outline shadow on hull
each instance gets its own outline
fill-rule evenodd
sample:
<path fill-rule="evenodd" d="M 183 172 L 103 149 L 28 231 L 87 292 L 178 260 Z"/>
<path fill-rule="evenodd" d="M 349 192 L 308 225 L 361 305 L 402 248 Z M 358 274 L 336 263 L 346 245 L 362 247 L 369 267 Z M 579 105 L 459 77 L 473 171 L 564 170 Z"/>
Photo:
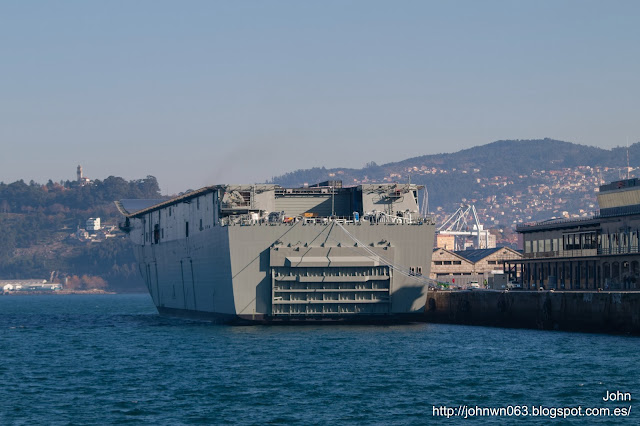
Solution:
<path fill-rule="evenodd" d="M 274 317 L 263 315 L 238 315 L 196 311 L 177 309 L 173 308 L 159 307 L 158 310 L 161 316 L 181 318 L 211 322 L 213 324 L 234 325 L 238 326 L 257 325 L 298 325 L 296 326 L 325 324 L 332 325 L 340 324 L 361 325 L 386 325 L 407 324 L 425 322 L 424 314 L 419 312 L 414 313 L 371 315 L 349 315 L 330 317 L 322 316 Z"/>

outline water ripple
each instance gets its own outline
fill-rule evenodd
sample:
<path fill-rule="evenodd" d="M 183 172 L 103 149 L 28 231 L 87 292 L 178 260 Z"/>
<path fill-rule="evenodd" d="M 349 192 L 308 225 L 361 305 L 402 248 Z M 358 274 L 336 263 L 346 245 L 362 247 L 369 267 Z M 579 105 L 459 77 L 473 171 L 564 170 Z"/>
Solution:
<path fill-rule="evenodd" d="M 216 326 L 203 322 L 158 317 L 147 295 L 116 295 L 0 298 L 0 401 L 0 424 L 103 424 L 107 423 L 156 424 L 372 424 L 389 425 L 422 424 L 433 420 L 433 405 L 502 407 L 517 404 L 557 406 L 607 406 L 601 399 L 606 390 L 636 393 L 640 388 L 638 339 L 630 337 L 422 324 L 407 326 L 375 326 L 235 327 Z M 484 418 L 482 423 L 503 424 L 509 418 Z M 532 422 L 543 425 L 550 419 L 538 418 Z M 613 419 L 590 418 L 605 423 Z"/>

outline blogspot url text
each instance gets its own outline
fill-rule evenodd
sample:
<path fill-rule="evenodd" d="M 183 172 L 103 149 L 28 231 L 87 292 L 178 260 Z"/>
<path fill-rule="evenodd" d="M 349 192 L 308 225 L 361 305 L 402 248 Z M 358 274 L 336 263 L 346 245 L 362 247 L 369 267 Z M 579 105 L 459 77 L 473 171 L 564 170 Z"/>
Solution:
<path fill-rule="evenodd" d="M 433 406 L 432 415 L 438 417 L 444 417 L 448 418 L 455 417 L 463 418 L 486 417 L 545 417 L 553 419 L 558 418 L 581 417 L 628 417 L 631 413 L 631 405 L 618 407 L 585 407 L 581 406 L 569 407 L 548 407 L 540 405 L 509 405 L 505 407 L 487 407 L 460 405 L 456 407 L 446 406 Z"/>

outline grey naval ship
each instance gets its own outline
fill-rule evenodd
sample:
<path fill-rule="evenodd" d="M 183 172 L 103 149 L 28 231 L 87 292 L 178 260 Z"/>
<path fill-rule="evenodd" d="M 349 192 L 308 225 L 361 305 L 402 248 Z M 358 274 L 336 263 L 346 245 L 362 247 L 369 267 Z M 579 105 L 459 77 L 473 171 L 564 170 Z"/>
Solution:
<path fill-rule="evenodd" d="M 286 323 L 327 322 L 386 323 L 419 320 L 425 306 L 435 227 L 433 219 L 419 214 L 418 193 L 424 187 L 413 184 L 366 184 L 344 188 L 339 180 L 299 188 L 286 188 L 273 184 L 209 186 L 166 201 L 121 200 L 115 203 L 126 219 L 120 226 L 131 238 L 141 274 L 160 315 L 205 319 L 223 323 Z"/>

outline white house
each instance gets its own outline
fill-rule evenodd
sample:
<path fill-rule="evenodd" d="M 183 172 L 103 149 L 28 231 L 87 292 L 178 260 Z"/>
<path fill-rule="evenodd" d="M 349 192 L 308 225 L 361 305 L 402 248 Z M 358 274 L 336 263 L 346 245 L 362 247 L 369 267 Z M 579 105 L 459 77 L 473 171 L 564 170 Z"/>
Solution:
<path fill-rule="evenodd" d="M 86 230 L 89 231 L 96 231 L 101 229 L 100 218 L 89 218 L 86 222 Z"/>

